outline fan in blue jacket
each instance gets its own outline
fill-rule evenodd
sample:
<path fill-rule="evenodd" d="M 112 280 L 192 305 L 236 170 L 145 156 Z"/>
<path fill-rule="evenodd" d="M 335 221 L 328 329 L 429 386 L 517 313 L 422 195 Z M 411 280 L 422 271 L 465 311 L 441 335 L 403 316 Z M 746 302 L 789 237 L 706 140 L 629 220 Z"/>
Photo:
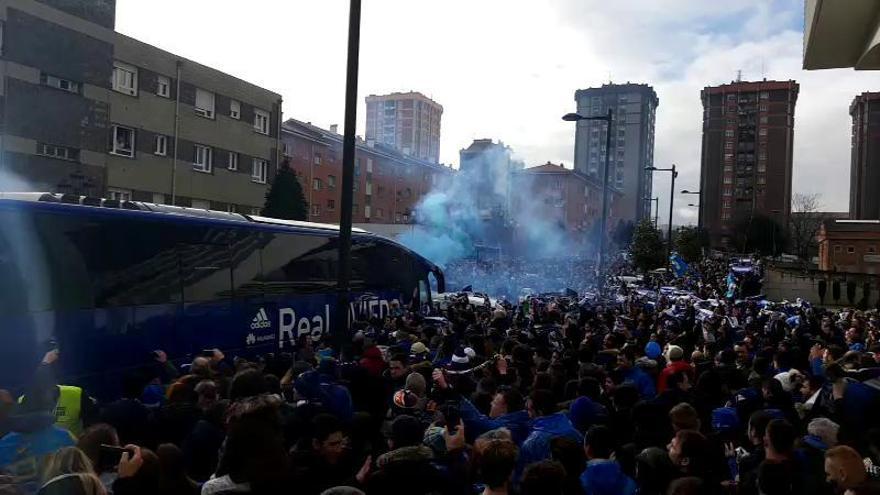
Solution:
<path fill-rule="evenodd" d="M 544 460 L 551 459 L 550 441 L 556 437 L 567 437 L 579 443 L 583 440 L 581 433 L 573 426 L 566 412 L 553 413 L 556 409 L 555 399 L 550 391 L 537 389 L 532 392 L 527 403 L 527 409 L 532 419 L 529 425 L 530 433 L 521 446 L 517 474 L 520 474 L 525 467 L 532 463 Z"/>
<path fill-rule="evenodd" d="M 636 493 L 637 486 L 634 480 L 624 474 L 619 463 L 611 459 L 615 447 L 614 434 L 607 426 L 593 426 L 586 434 L 584 442 L 585 453 L 588 460 L 586 468 L 580 478 L 584 492 L 589 495 L 632 495 Z"/>
<path fill-rule="evenodd" d="M 506 428 L 511 432 L 513 441 L 520 447 L 529 434 L 530 416 L 524 408 L 524 401 L 522 395 L 514 388 L 502 387 L 494 396 L 488 416 L 481 414 L 473 404 L 466 399 L 462 399 L 460 405 L 460 414 L 465 426 L 466 433 L 470 442 L 483 433 L 500 428 Z"/>

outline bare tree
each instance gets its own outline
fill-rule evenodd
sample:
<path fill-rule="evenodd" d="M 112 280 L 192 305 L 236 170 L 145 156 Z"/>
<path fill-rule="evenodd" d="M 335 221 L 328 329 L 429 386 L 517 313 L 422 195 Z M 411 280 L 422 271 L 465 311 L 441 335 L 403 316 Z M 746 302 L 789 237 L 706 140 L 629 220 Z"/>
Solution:
<path fill-rule="evenodd" d="M 816 236 L 825 217 L 821 212 L 821 194 L 814 194 L 794 193 L 792 200 L 792 213 L 790 221 L 790 240 L 796 255 L 803 260 L 809 260 L 817 245 Z"/>

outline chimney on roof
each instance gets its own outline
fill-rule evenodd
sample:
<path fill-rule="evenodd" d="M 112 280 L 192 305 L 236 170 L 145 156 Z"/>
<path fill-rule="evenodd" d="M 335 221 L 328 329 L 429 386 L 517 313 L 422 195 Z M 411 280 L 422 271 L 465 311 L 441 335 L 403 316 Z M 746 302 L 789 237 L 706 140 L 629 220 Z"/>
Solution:
<path fill-rule="evenodd" d="M 331 133 L 338 134 L 338 124 L 331 124 L 329 129 Z"/>

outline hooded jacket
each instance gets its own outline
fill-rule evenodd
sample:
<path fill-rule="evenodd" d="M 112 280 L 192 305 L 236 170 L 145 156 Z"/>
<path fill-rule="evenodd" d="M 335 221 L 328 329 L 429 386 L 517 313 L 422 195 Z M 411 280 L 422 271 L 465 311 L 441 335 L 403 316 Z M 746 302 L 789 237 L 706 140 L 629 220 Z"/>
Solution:
<path fill-rule="evenodd" d="M 585 492 L 590 495 L 632 495 L 636 493 L 637 489 L 636 482 L 624 474 L 619 464 L 615 461 L 604 459 L 596 459 L 588 462 L 585 470 L 580 477 L 581 484 Z"/>
<path fill-rule="evenodd" d="M 667 388 L 667 381 L 670 376 L 678 372 L 683 371 L 688 372 L 693 379 L 693 367 L 688 363 L 682 360 L 670 362 L 662 371 L 659 376 L 657 390 L 660 393 L 664 392 Z"/>
<path fill-rule="evenodd" d="M 480 413 L 477 409 L 470 401 L 463 399 L 460 404 L 460 414 L 465 426 L 465 431 L 470 442 L 483 433 L 500 428 L 507 428 L 511 432 L 513 441 L 517 446 L 521 446 L 528 436 L 530 432 L 529 426 L 530 418 L 528 412 L 524 410 L 517 411 L 500 416 L 496 418 L 491 418 Z"/>
<path fill-rule="evenodd" d="M 377 377 L 381 376 L 386 366 L 386 364 L 382 356 L 381 350 L 377 346 L 372 346 L 365 349 L 362 357 L 360 361 L 360 366 L 366 369 L 371 376 Z"/>
<path fill-rule="evenodd" d="M 519 465 L 522 469 L 529 464 L 551 458 L 550 441 L 556 437 L 567 437 L 581 444 L 583 440 L 581 433 L 574 427 L 566 414 L 562 412 L 533 419 L 530 424 L 530 433 L 523 443 L 520 452 Z"/>
<path fill-rule="evenodd" d="M 433 452 L 430 448 L 422 445 L 416 445 L 394 450 L 380 456 L 376 462 L 376 470 L 367 483 L 367 493 L 378 493 L 390 495 L 435 495 L 456 493 L 449 487 L 449 482 L 435 463 Z"/>
<path fill-rule="evenodd" d="M 10 474 L 17 478 L 27 493 L 34 493 L 38 487 L 37 483 L 40 462 L 46 456 L 63 447 L 72 446 L 76 443 L 75 439 L 69 431 L 54 425 L 55 419 L 54 414 L 50 413 L 33 412 L 10 417 L 10 424 L 12 431 L 0 439 L 0 471 Z"/>

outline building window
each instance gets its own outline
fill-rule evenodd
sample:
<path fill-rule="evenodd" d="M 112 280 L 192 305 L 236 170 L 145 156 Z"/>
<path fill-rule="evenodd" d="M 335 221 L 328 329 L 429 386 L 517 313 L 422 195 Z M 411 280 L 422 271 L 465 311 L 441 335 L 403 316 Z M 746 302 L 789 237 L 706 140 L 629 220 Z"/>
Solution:
<path fill-rule="evenodd" d="M 725 196 L 732 196 L 732 188 L 726 187 L 725 189 L 724 187 L 723 194 Z"/>
<path fill-rule="evenodd" d="M 768 124 L 768 116 L 764 115 L 765 116 L 760 116 L 759 121 L 760 124 Z"/>
<path fill-rule="evenodd" d="M 728 176 L 725 176 L 723 182 L 725 184 L 732 184 L 732 177 Z"/>
<path fill-rule="evenodd" d="M 866 248 L 867 253 L 870 254 L 876 254 L 876 246 L 871 245 Z"/>
<path fill-rule="evenodd" d="M 313 178 L 313 190 L 318 191 L 322 190 L 322 183 L 321 179 L 317 178 Z"/>
<path fill-rule="evenodd" d="M 762 136 L 766 136 L 767 134 L 767 128 L 762 127 L 762 128 L 759 129 L 759 135 Z"/>
<path fill-rule="evenodd" d="M 229 116 L 234 119 L 240 119 L 240 112 L 241 114 L 240 103 L 236 100 L 230 100 L 230 107 Z"/>
<path fill-rule="evenodd" d="M 382 208 L 377 208 L 376 211 L 376 218 L 380 218 L 379 219 L 383 218 L 383 216 L 384 212 Z"/>
<path fill-rule="evenodd" d="M 212 119 L 214 118 L 215 104 L 215 96 L 212 92 L 204 90 L 200 88 L 196 88 L 195 110 L 196 114 Z"/>
<path fill-rule="evenodd" d="M 760 98 L 761 100 L 765 100 L 769 99 L 769 92 L 767 91 L 762 91 L 760 94 Z"/>
<path fill-rule="evenodd" d="M 137 68 L 133 66 L 117 61 L 114 62 L 112 87 L 114 91 L 133 96 L 137 96 Z"/>
<path fill-rule="evenodd" d="M 847 254 L 854 254 L 855 252 L 855 247 L 853 246 L 847 246 Z"/>
<path fill-rule="evenodd" d="M 766 179 L 763 175 L 759 175 L 757 178 L 757 184 L 762 185 L 763 185 L 766 183 Z"/>
<path fill-rule="evenodd" d="M 834 248 L 834 253 L 837 254 L 841 254 L 842 252 L 842 246 L 840 245 L 835 245 Z"/>
<path fill-rule="evenodd" d="M 131 201 L 132 192 L 129 190 L 112 188 L 108 188 L 108 198 L 112 200 L 121 201 Z"/>
<path fill-rule="evenodd" d="M 769 105 L 766 103 L 761 103 L 759 106 L 759 111 L 763 112 L 767 112 L 769 108 Z"/>
<path fill-rule="evenodd" d="M 254 122 L 254 128 L 256 132 L 267 135 L 269 134 L 269 113 L 259 109 L 255 109 Z"/>
<path fill-rule="evenodd" d="M 322 162 L 321 156 L 316 154 L 314 157 L 313 162 L 314 160 L 314 165 L 321 165 L 321 160 Z"/>
<path fill-rule="evenodd" d="M 373 171 L 373 161 L 371 158 L 367 158 L 367 173 L 372 173 Z"/>
<path fill-rule="evenodd" d="M 728 142 L 726 143 L 725 144 L 725 151 L 732 151 L 733 149 L 733 144 L 732 142 Z"/>
<path fill-rule="evenodd" d="M 328 199 L 327 202 L 327 210 L 330 211 L 334 211 L 335 209 L 335 200 L 333 199 Z"/>
<path fill-rule="evenodd" d="M 283 143 L 283 155 L 288 157 L 292 156 L 292 146 L 288 143 Z"/>
<path fill-rule="evenodd" d="M 237 171 L 238 169 L 239 154 L 235 152 L 229 151 L 228 156 L 227 169 L 231 171 Z"/>
<path fill-rule="evenodd" d="M 730 220 L 731 218 L 731 214 L 729 211 L 725 211 L 723 212 L 722 213 L 722 220 Z"/>
<path fill-rule="evenodd" d="M 41 76 L 41 84 L 73 93 L 78 93 L 80 89 L 80 84 L 70 80 L 60 78 L 42 73 Z"/>
<path fill-rule="evenodd" d="M 161 76 L 157 76 L 157 85 L 156 94 L 161 97 L 170 98 L 170 79 L 167 77 L 159 75 Z"/>
<path fill-rule="evenodd" d="M 265 184 L 267 181 L 268 161 L 263 159 L 254 158 L 252 165 L 252 172 L 251 181 L 258 183 Z"/>
<path fill-rule="evenodd" d="M 364 217 L 368 219 L 371 217 L 371 207 L 370 205 L 366 205 L 364 209 Z"/>
<path fill-rule="evenodd" d="M 209 147 L 201 145 L 194 145 L 194 156 L 193 169 L 198 172 L 211 173 L 212 169 L 212 149 Z"/>
<path fill-rule="evenodd" d="M 731 153 L 725 153 L 724 156 L 725 161 L 732 161 L 733 157 L 733 154 Z"/>
<path fill-rule="evenodd" d="M 757 166 L 757 170 L 759 173 L 763 173 L 766 172 L 766 164 L 763 162 L 759 162 Z"/>
<path fill-rule="evenodd" d="M 734 132 L 732 129 L 728 129 L 726 130 L 725 131 L 725 137 L 730 138 L 734 137 Z"/>
<path fill-rule="evenodd" d="M 113 125 L 113 145 L 111 153 L 117 155 L 132 158 L 135 156 L 135 130 L 127 127 Z"/>
<path fill-rule="evenodd" d="M 732 93 L 731 94 L 727 94 L 726 97 L 728 101 L 735 101 L 736 99 L 736 95 Z"/>
<path fill-rule="evenodd" d="M 156 135 L 154 145 L 154 154 L 161 156 L 167 156 L 167 145 L 168 141 L 167 136 L 163 135 Z"/>
<path fill-rule="evenodd" d="M 329 189 L 335 189 L 336 185 L 336 177 L 333 175 L 328 175 L 327 180 L 327 184 Z"/>
<path fill-rule="evenodd" d="M 37 143 L 37 154 L 48 157 L 71 161 L 77 161 L 79 158 L 79 150 L 75 148 L 53 145 L 42 143 Z"/>

